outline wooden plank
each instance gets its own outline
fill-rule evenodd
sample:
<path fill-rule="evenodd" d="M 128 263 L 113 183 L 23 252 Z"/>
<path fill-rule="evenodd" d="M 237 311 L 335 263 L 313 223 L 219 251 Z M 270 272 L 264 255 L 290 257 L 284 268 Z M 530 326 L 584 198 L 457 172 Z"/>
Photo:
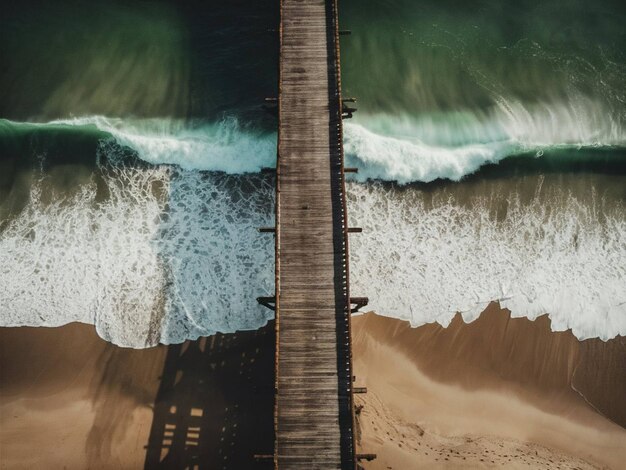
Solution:
<path fill-rule="evenodd" d="M 278 161 L 276 171 L 277 198 L 276 207 L 276 351 L 275 467 L 282 469 L 356 469 L 353 435 L 354 420 L 352 399 L 349 302 L 349 277 L 342 133 L 337 13 L 336 0 L 281 0 Z"/>

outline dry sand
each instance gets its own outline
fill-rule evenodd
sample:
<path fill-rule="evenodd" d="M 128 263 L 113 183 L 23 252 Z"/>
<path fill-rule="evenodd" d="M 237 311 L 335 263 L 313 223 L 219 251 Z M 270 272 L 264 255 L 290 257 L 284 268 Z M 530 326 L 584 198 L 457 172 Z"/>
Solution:
<path fill-rule="evenodd" d="M 153 415 L 151 407 L 155 401 L 167 348 L 163 347 L 143 350 L 122 349 L 111 345 L 100 339 L 91 325 L 72 324 L 59 328 L 6 328 L 0 330 L 0 468 L 5 469 L 32 469 L 143 468 L 146 452 L 144 447 L 147 442 Z"/>
<path fill-rule="evenodd" d="M 359 415 L 361 451 L 379 454 L 375 461 L 361 463 L 366 469 L 463 468 L 623 468 L 626 461 L 626 430 L 616 423 L 626 424 L 626 344 L 623 337 L 606 343 L 596 340 L 578 342 L 569 332 L 551 333 L 548 320 L 509 319 L 508 313 L 492 306 L 475 322 L 466 326 L 459 317 L 446 329 L 430 324 L 413 330 L 404 322 L 369 314 L 354 319 L 354 351 L 357 385 L 368 387 L 368 393 L 356 396 L 356 403 L 365 405 Z M 74 324 L 59 328 L 0 328 L 0 469 L 88 469 L 186 468 L 202 462 L 219 469 L 271 468 L 271 461 L 255 462 L 251 455 L 272 453 L 273 337 L 271 325 L 259 331 L 217 336 L 176 346 L 137 350 L 117 348 L 101 340 L 90 325 Z"/>
<path fill-rule="evenodd" d="M 507 312 L 492 304 L 475 323 L 465 324 L 459 315 L 446 330 L 435 324 L 413 329 L 405 322 L 368 314 L 354 319 L 354 351 L 357 386 L 366 386 L 369 393 L 357 396 L 356 403 L 364 406 L 358 418 L 361 428 L 361 452 L 379 454 L 375 461 L 361 463 L 365 469 L 469 468 L 495 467 L 516 468 L 626 468 L 626 430 L 605 416 L 624 424 L 626 405 L 626 344 L 623 337 L 606 343 L 599 340 L 579 341 L 568 332 L 552 333 L 546 316 L 533 322 L 523 318 L 512 320 Z M 604 409 L 605 417 L 595 409 Z"/>
<path fill-rule="evenodd" d="M 0 328 L 0 469 L 133 469 L 148 468 L 193 468 L 197 462 L 211 462 L 210 468 L 246 469 L 254 453 L 270 453 L 273 445 L 272 429 L 273 397 L 273 329 L 272 325 L 257 331 L 215 336 L 184 344 L 137 350 L 116 347 L 100 339 L 91 325 L 72 324 L 57 328 Z M 268 467 L 265 461 L 254 465 L 261 470 Z"/>

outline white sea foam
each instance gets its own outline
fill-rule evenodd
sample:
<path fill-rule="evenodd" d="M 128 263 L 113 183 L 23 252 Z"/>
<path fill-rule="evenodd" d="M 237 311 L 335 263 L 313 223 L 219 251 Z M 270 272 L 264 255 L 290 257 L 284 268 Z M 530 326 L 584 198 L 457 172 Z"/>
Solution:
<path fill-rule="evenodd" d="M 83 185 L 71 199 L 42 203 L 39 184 L 33 188 L 29 205 L 0 234 L 0 321 L 2 325 L 60 325 L 74 320 L 94 324 L 102 338 L 124 346 L 142 347 L 160 342 L 178 342 L 219 331 L 228 332 L 259 327 L 273 315 L 255 303 L 255 296 L 273 293 L 273 253 L 271 241 L 256 232 L 255 227 L 271 224 L 273 184 L 256 176 L 230 176 L 157 167 L 150 169 L 118 168 L 104 177 L 110 197 L 98 202 L 95 183 Z M 349 184 L 350 218 L 364 226 L 366 234 L 351 239 L 352 293 L 369 295 L 371 308 L 382 314 L 408 320 L 415 326 L 434 320 L 446 326 L 458 310 L 468 322 L 476 318 L 490 301 L 497 300 L 515 315 L 532 318 L 548 312 L 555 330 L 571 329 L 580 338 L 592 337 L 609 338 L 626 333 L 626 220 L 621 209 L 610 213 L 568 195 L 548 204 L 538 199 L 523 203 L 515 198 L 507 201 L 506 216 L 497 221 L 492 217 L 495 200 L 479 199 L 468 205 L 442 197 L 431 205 L 414 187 L 399 192 L 377 184 Z"/>
<path fill-rule="evenodd" d="M 75 126 L 95 126 L 100 130 L 111 134 L 119 144 L 132 148 L 142 160 L 155 164 L 175 164 L 185 169 L 220 171 L 232 174 L 257 172 L 262 168 L 275 166 L 276 154 L 276 139 L 275 135 L 249 129 L 241 125 L 235 117 L 225 117 L 220 121 L 195 125 L 172 119 L 148 119 L 136 120 L 91 116 L 66 120 L 54 121 L 50 124 L 61 124 Z"/>
<path fill-rule="evenodd" d="M 417 140 L 408 140 L 376 134 L 361 125 L 346 125 L 346 139 L 344 145 L 348 165 L 359 167 L 358 179 L 364 181 L 368 179 L 380 179 L 408 183 L 417 181 L 428 182 L 438 179 L 448 179 L 457 181 L 488 163 L 494 163 L 519 151 L 519 146 L 512 141 L 465 145 L 454 148 L 434 147 Z"/>
<path fill-rule="evenodd" d="M 488 163 L 496 163 L 511 155 L 534 152 L 540 155 L 549 149 L 609 146 L 624 146 L 626 142 L 623 123 L 599 103 L 579 98 L 566 103 L 537 104 L 529 106 L 517 101 L 502 101 L 496 108 L 483 112 L 458 112 L 439 115 L 415 117 L 406 115 L 365 115 L 353 123 L 346 123 L 344 148 L 349 165 L 359 167 L 358 180 L 376 179 L 402 182 L 428 182 L 438 179 L 459 180 Z"/>
<path fill-rule="evenodd" d="M 111 134 L 119 144 L 132 147 L 146 162 L 179 164 L 141 168 L 118 166 L 104 172 L 108 198 L 98 200 L 96 182 L 81 186 L 72 198 L 47 201 L 39 195 L 45 181 L 32 188 L 30 204 L 0 231 L 0 325 L 60 325 L 74 320 L 95 324 L 100 335 L 116 344 L 137 347 L 259 327 L 272 317 L 271 312 L 257 305 L 254 297 L 273 293 L 273 259 L 271 242 L 254 228 L 272 223 L 273 184 L 256 175 L 233 175 L 193 171 L 198 168 L 229 173 L 253 172 L 274 162 L 275 136 L 248 131 L 232 120 L 195 127 L 170 121 L 124 121 L 93 117 L 54 124 L 95 125 Z M 366 228 L 367 236 L 353 238 L 351 246 L 352 292 L 370 296 L 372 307 L 379 313 L 409 320 L 415 325 L 433 321 L 446 325 L 458 310 L 469 320 L 474 319 L 489 301 L 498 300 L 517 316 L 533 317 L 548 312 L 555 330 L 570 328 L 579 337 L 626 335 L 626 219 L 623 212 L 607 214 L 572 198 L 555 204 L 509 202 L 505 220 L 495 221 L 490 217 L 490 201 L 478 201 L 470 207 L 449 199 L 428 207 L 415 188 L 394 192 L 376 183 L 349 185 L 351 218 Z M 511 116 L 494 121 L 492 115 L 458 115 L 443 122 L 379 116 L 366 122 L 367 128 L 358 124 L 346 125 L 346 150 L 350 163 L 360 167 L 361 178 L 393 179 L 403 182 L 441 178 L 459 179 L 490 161 L 495 162 L 517 150 L 526 150 L 567 140 L 568 145 L 617 145 L 624 141 L 613 126 L 584 134 L 594 126 L 592 122 L 564 135 L 547 114 L 522 112 L 509 105 Z M 114 157 L 120 146 L 104 140 L 100 151 Z"/>
<path fill-rule="evenodd" d="M 415 190 L 398 192 L 376 184 L 365 185 L 354 183 L 349 186 L 349 217 L 364 227 L 365 235 L 351 238 L 351 291 L 356 295 L 369 295 L 370 308 L 381 314 L 408 320 L 415 326 L 434 321 L 446 326 L 457 312 L 461 312 L 466 321 L 473 321 L 491 301 L 498 301 L 515 315 L 533 318 L 548 312 L 554 330 L 571 329 L 578 338 L 599 337 L 604 339 L 626 334 L 626 222 L 623 209 L 609 215 L 566 194 L 548 204 L 537 198 L 529 204 L 514 198 L 509 201 L 505 219 L 497 221 L 491 216 L 495 201 L 484 199 L 465 206 L 445 197 L 429 207 Z"/>
<path fill-rule="evenodd" d="M 622 119 L 600 102 L 577 96 L 566 102 L 542 103 L 526 105 L 518 101 L 500 99 L 498 105 L 491 109 L 482 111 L 451 112 L 420 116 L 376 114 L 359 116 L 354 122 L 346 122 L 344 146 L 348 165 L 359 167 L 358 180 L 377 179 L 403 183 L 432 181 L 438 179 L 459 180 L 488 163 L 496 163 L 509 156 L 522 153 L 535 152 L 539 155 L 552 148 L 572 148 L 626 145 L 626 136 Z M 226 117 L 221 121 L 196 125 L 169 119 L 136 120 L 105 118 L 100 115 L 53 122 L 59 124 L 78 126 L 94 125 L 113 136 L 118 143 L 136 150 L 139 157 L 147 162 L 176 164 L 186 169 L 221 171 L 233 174 L 255 172 L 264 167 L 274 167 L 276 158 L 276 134 L 257 131 L 243 126 L 233 117 Z"/>
<path fill-rule="evenodd" d="M 271 241 L 257 233 L 256 226 L 271 224 L 272 186 L 259 182 L 253 184 L 243 177 L 218 175 L 157 167 L 152 169 L 119 168 L 111 171 L 104 179 L 110 195 L 104 202 L 96 200 L 96 183 L 83 185 L 71 199 L 44 204 L 40 195 L 41 183 L 33 187 L 29 204 L 0 234 L 0 321 L 2 325 L 56 326 L 75 321 L 95 324 L 98 332 L 105 339 L 124 346 L 143 347 L 161 342 L 170 343 L 222 331 L 229 332 L 260 327 L 271 317 L 271 312 L 257 305 L 255 297 L 273 292 L 273 252 Z"/>

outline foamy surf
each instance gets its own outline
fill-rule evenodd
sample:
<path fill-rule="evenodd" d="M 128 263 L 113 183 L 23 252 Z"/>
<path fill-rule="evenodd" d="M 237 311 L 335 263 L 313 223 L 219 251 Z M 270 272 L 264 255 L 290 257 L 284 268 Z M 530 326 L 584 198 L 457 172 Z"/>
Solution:
<path fill-rule="evenodd" d="M 112 118 L 101 116 L 86 117 L 53 121 L 51 125 L 63 125 L 79 127 L 92 126 L 111 135 L 119 145 L 128 147 L 135 151 L 138 157 L 151 164 L 174 164 L 182 168 L 191 170 L 220 171 L 232 174 L 256 172 L 265 167 L 275 166 L 276 144 L 275 134 L 262 132 L 243 125 L 233 115 L 216 122 L 195 124 L 171 119 L 147 119 L 139 120 Z"/>
<path fill-rule="evenodd" d="M 73 321 L 93 323 L 102 337 L 119 345 L 136 347 L 179 342 L 199 336 L 261 327 L 273 314 L 255 303 L 255 297 L 273 293 L 273 254 L 271 245 L 255 228 L 273 223 L 273 182 L 255 172 L 275 164 L 276 134 L 256 130 L 231 117 L 212 123 L 191 123 L 168 119 L 134 120 L 95 116 L 40 124 L 2 122 L 2 134 L 27 135 L 33 129 L 85 132 L 100 141 L 95 161 L 109 196 L 99 200 L 96 181 L 80 185 L 71 197 L 42 198 L 45 177 L 30 189 L 30 203 L 4 223 L 0 236 L 0 325 L 57 326 Z M 604 339 L 626 334 L 626 299 L 623 288 L 626 271 L 626 223 L 623 204 L 608 212 L 598 205 L 584 203 L 564 192 L 557 203 L 539 199 L 528 205 L 502 193 L 469 206 L 451 198 L 429 206 L 418 188 L 408 187 L 402 192 L 368 180 L 383 180 L 403 183 L 462 179 L 489 163 L 496 163 L 521 152 L 541 153 L 546 149 L 624 145 L 619 123 L 591 106 L 584 120 L 575 106 L 527 108 L 510 103 L 486 113 L 459 113 L 421 117 L 369 115 L 345 126 L 345 148 L 349 166 L 358 166 L 360 182 L 349 185 L 350 216 L 368 232 L 351 243 L 353 291 L 370 297 L 372 307 L 379 313 L 409 320 L 414 325 L 435 321 L 446 325 L 458 310 L 471 322 L 490 301 L 498 301 L 516 316 L 534 317 L 549 312 L 555 330 L 571 328 L 579 338 L 599 337 Z M 493 205 L 507 203 L 506 218 L 493 221 Z M 152 165 L 127 165 L 128 151 Z"/>
<path fill-rule="evenodd" d="M 418 117 L 405 115 L 367 114 L 345 125 L 345 150 L 348 165 L 359 167 L 358 181 L 372 180 L 395 181 L 404 184 L 415 182 L 429 182 L 439 179 L 457 181 L 480 170 L 484 165 L 497 163 L 508 157 L 533 152 L 539 157 L 551 150 L 626 146 L 626 139 L 621 122 L 601 104 L 581 97 L 566 103 L 542 103 L 530 106 L 517 101 L 501 101 L 499 105 L 487 111 L 458 112 Z M 170 119 L 126 120 L 93 116 L 52 122 L 51 125 L 92 126 L 112 136 L 118 144 L 134 149 L 140 159 L 153 164 L 174 164 L 186 169 L 218 171 L 234 174 L 257 172 L 263 167 L 275 167 L 276 135 L 242 125 L 237 118 L 230 116 L 216 122 L 195 124 Z"/>
<path fill-rule="evenodd" d="M 107 170 L 104 180 L 110 197 L 98 202 L 96 182 L 83 185 L 68 199 L 44 203 L 40 197 L 43 181 L 33 187 L 29 205 L 0 232 L 0 323 L 5 326 L 57 326 L 76 321 L 94 324 L 101 337 L 121 346 L 144 347 L 162 343 L 174 343 L 215 333 L 257 328 L 266 323 L 272 313 L 256 304 L 255 295 L 268 295 L 273 288 L 272 249 L 266 238 L 258 234 L 256 226 L 271 224 L 272 185 L 239 177 L 185 171 L 162 166 L 150 169 L 116 168 Z"/>
<path fill-rule="evenodd" d="M 626 334 L 626 225 L 623 203 L 608 210 L 600 199 L 584 203 L 566 191 L 554 190 L 549 197 L 540 197 L 541 181 L 537 187 L 538 194 L 528 203 L 517 197 L 503 199 L 499 193 L 462 203 L 451 194 L 443 193 L 431 201 L 414 191 L 399 191 L 379 185 L 351 184 L 349 188 L 350 218 L 364 227 L 365 235 L 351 239 L 352 292 L 369 294 L 371 309 L 381 314 L 407 320 L 414 326 L 435 321 L 446 327 L 458 311 L 467 322 L 475 320 L 491 301 L 497 301 L 515 316 L 536 317 L 548 312 L 555 332 L 570 329 L 580 339 L 595 337 L 607 339 Z"/>
<path fill-rule="evenodd" d="M 7 223 L 0 235 L 0 323 L 5 326 L 55 326 L 74 321 L 93 323 L 102 337 L 118 345 L 137 347 L 179 342 L 200 336 L 260 327 L 274 314 L 256 303 L 256 296 L 273 294 L 273 246 L 256 228 L 273 224 L 273 179 L 183 170 L 170 166 L 139 168 L 108 164 L 101 169 L 109 197 L 99 201 L 95 181 L 81 185 L 72 196 L 45 202 L 41 195 L 46 179 L 32 187 L 29 205 Z M 592 204 L 564 192 L 526 202 L 500 194 L 465 202 L 445 193 L 430 203 L 426 193 L 410 187 L 400 190 L 380 184 L 352 183 L 348 187 L 350 217 L 366 229 L 363 235 L 351 238 L 352 293 L 369 296 L 372 308 L 382 314 L 409 320 L 414 326 L 433 321 L 446 325 L 458 310 L 471 322 L 490 301 L 497 300 L 516 316 L 534 317 L 549 312 L 554 330 L 572 329 L 579 338 L 598 337 L 605 339 L 626 334 L 626 295 L 622 286 L 626 275 L 626 226 L 623 205 L 604 206 L 600 198 Z M 105 141 L 100 150 L 110 155 L 118 147 Z"/>
<path fill-rule="evenodd" d="M 353 123 L 346 123 L 344 148 L 349 165 L 359 167 L 358 181 L 375 180 L 396 181 L 403 184 L 414 182 L 428 182 L 440 179 L 456 181 L 479 170 L 483 165 L 495 163 L 514 155 L 533 153 L 540 157 L 546 152 L 556 149 L 570 149 L 574 151 L 584 148 L 617 147 L 626 145 L 626 138 L 621 121 L 601 104 L 581 97 L 568 103 L 546 103 L 529 106 L 517 101 L 501 101 L 498 106 L 484 112 L 457 112 L 420 116 L 376 114 L 362 116 Z"/>

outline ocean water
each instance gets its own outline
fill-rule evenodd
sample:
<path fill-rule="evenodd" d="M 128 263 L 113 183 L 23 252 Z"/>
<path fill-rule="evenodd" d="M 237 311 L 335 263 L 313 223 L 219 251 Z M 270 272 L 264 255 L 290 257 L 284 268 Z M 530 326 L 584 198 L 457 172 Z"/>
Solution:
<path fill-rule="evenodd" d="M 274 178 L 260 169 L 275 166 L 276 121 L 261 109 L 264 97 L 276 94 L 277 41 L 268 31 L 279 21 L 276 1 L 238 1 L 217 5 L 204 2 L 55 2 L 26 1 L 8 8 L 0 21 L 0 91 L 0 325 L 58 326 L 75 320 L 94 324 L 102 338 L 123 346 L 142 347 L 263 326 L 274 314 L 255 303 L 256 296 L 273 294 L 273 245 L 255 229 L 273 223 Z M 365 233 L 351 236 L 352 293 L 370 297 L 370 308 L 381 314 L 409 320 L 414 326 L 433 321 L 446 325 L 457 311 L 471 322 L 490 301 L 498 301 L 515 315 L 533 318 L 548 312 L 555 330 L 571 329 L 578 338 L 626 335 L 626 56 L 625 9 L 620 2 L 524 1 L 511 6 L 498 1 L 342 1 L 341 22 L 353 35 L 341 38 L 344 95 L 358 97 L 356 118 L 345 122 L 346 163 L 360 169 L 348 186 L 349 216 Z"/>

